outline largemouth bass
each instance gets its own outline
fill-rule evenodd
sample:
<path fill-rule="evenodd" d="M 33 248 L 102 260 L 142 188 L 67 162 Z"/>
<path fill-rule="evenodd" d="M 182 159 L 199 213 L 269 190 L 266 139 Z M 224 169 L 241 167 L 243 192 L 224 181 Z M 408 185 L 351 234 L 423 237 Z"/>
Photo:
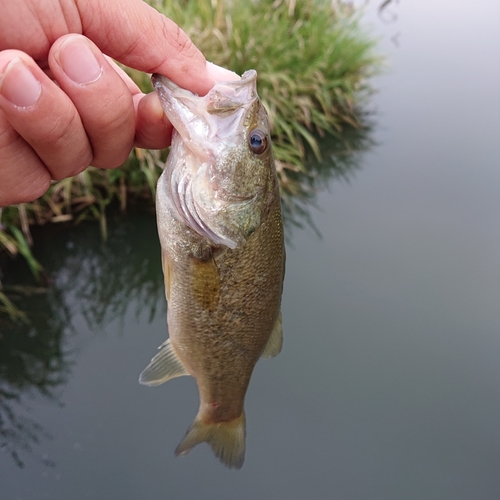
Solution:
<path fill-rule="evenodd" d="M 253 369 L 259 358 L 278 355 L 282 347 L 281 301 L 285 256 L 279 188 L 272 151 L 268 116 L 256 92 L 256 71 L 249 70 L 236 80 L 218 82 L 206 96 L 200 97 L 182 89 L 161 75 L 153 75 L 152 81 L 159 94 L 165 113 L 174 127 L 171 150 L 157 187 L 157 219 L 168 308 L 167 316 L 169 337 L 140 376 L 140 383 L 147 385 L 158 385 L 178 376 L 191 375 L 196 378 L 200 399 L 198 414 L 176 451 L 177 456 L 187 454 L 196 444 L 207 442 L 217 457 L 228 467 L 241 468 L 245 452 L 245 428 L 244 399 Z"/>

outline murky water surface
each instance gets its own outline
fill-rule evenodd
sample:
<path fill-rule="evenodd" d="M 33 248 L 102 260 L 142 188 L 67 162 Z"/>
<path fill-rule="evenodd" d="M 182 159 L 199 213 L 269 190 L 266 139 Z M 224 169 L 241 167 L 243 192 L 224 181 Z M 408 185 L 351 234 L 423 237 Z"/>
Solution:
<path fill-rule="evenodd" d="M 34 323 L 14 331 L 2 323 L 0 343 L 0 497 L 5 500 L 156 499 L 419 499 L 500 499 L 500 82 L 500 4 L 495 0 L 476 3 L 461 1 L 391 3 L 381 19 L 371 3 L 364 22 L 382 36 L 380 50 L 388 55 L 389 69 L 375 82 L 380 91 L 372 100 L 376 122 L 365 136 L 353 139 L 362 150 L 355 156 L 334 156 L 343 178 L 333 173 L 327 189 L 321 189 L 309 214 L 322 235 L 321 239 L 309 225 L 290 231 L 283 310 L 285 342 L 281 356 L 257 364 L 247 398 L 247 451 L 245 467 L 238 472 L 223 468 L 205 445 L 196 448 L 187 458 L 175 459 L 172 453 L 197 411 L 198 397 L 194 380 L 185 377 L 153 389 L 138 385 L 137 377 L 166 335 L 162 275 L 154 218 L 148 214 L 111 218 L 108 244 L 101 243 L 98 226 L 89 224 L 40 242 L 36 252 L 53 280 L 49 289 L 22 300 Z M 19 267 L 15 281 L 27 284 L 30 276 Z"/>

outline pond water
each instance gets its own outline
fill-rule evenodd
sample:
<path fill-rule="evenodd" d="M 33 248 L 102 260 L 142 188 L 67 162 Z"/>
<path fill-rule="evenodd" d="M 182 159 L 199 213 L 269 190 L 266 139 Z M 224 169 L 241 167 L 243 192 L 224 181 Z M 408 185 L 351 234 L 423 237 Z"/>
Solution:
<path fill-rule="evenodd" d="M 95 223 L 41 238 L 35 251 L 52 279 L 48 290 L 36 290 L 21 302 L 32 319 L 32 326 L 0 326 L 0 492 L 1 500 L 160 499 L 431 499 L 500 499 L 500 57 L 500 3 L 495 0 L 449 2 L 393 2 L 381 16 L 369 2 L 364 22 L 382 37 L 379 50 L 388 56 L 389 68 L 374 82 L 379 90 L 369 105 L 376 110 L 373 125 L 360 141 L 358 153 L 333 157 L 339 164 L 307 210 L 321 237 L 308 225 L 290 230 L 283 309 L 285 340 L 279 357 L 258 362 L 247 396 L 247 457 L 242 471 L 226 470 L 205 446 L 196 447 L 187 458 L 175 458 L 173 452 L 197 412 L 198 396 L 194 379 L 183 377 L 155 389 L 138 385 L 138 375 L 167 335 L 160 260 L 154 217 L 150 213 L 110 217 L 108 243 L 103 243 Z M 21 266 L 11 269 L 17 283 L 29 283 L 28 272 Z"/>

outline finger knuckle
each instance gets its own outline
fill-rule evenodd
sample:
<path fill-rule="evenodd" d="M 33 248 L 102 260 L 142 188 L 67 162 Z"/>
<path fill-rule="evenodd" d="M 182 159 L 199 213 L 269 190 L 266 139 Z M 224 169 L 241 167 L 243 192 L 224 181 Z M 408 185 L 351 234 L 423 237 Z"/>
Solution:
<path fill-rule="evenodd" d="M 125 91 L 103 107 L 99 116 L 99 120 L 93 132 L 91 141 L 94 153 L 92 164 L 103 168 L 112 168 L 121 165 L 128 155 L 133 145 L 133 141 L 135 133 L 135 118 L 133 104 L 130 94 Z"/>
<path fill-rule="evenodd" d="M 17 142 L 20 138 L 19 134 L 10 126 L 7 124 L 1 124 L 2 120 L 0 118 L 0 159 L 2 156 L 2 152 L 7 151 L 7 149 Z"/>
<path fill-rule="evenodd" d="M 99 115 L 99 127 L 103 132 L 110 131 L 115 131 L 122 128 L 131 118 L 133 116 L 132 111 L 132 101 L 129 95 L 124 92 L 117 96 L 111 101 L 105 102 Z"/>
<path fill-rule="evenodd" d="M 169 24 L 165 23 L 163 26 L 163 36 L 168 41 L 172 51 L 172 55 L 174 56 L 182 55 L 182 57 L 194 57 L 197 52 L 197 48 L 187 34 L 177 25 L 173 23 Z"/>
<path fill-rule="evenodd" d="M 189 54 L 192 50 L 194 45 L 190 38 L 186 34 L 178 25 L 175 31 L 175 43 L 178 49 L 178 52 L 185 54 Z"/>
<path fill-rule="evenodd" d="M 0 111 L 0 206 L 4 206 L 32 201 L 43 195 L 49 188 L 51 181 L 51 176 L 32 148 L 26 141 L 10 124 L 4 115 Z"/>
<path fill-rule="evenodd" d="M 77 133 L 82 129 L 82 125 L 78 115 L 70 105 L 59 107 L 57 114 L 56 112 L 48 118 L 44 124 L 40 126 L 38 140 L 45 144 L 50 144 L 53 151 L 60 151 L 66 148 L 69 142 L 70 144 Z"/>
<path fill-rule="evenodd" d="M 15 195 L 15 200 L 11 203 L 23 203 L 32 201 L 44 195 L 51 185 L 51 177 L 47 170 L 43 169 L 37 169 L 32 172 L 31 175 L 28 175 L 22 185 L 19 186 L 18 191 Z"/>

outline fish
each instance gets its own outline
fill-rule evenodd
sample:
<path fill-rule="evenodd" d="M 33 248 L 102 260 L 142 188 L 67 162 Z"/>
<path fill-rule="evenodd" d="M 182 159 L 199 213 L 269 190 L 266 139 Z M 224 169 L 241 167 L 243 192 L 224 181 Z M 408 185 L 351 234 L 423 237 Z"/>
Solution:
<path fill-rule="evenodd" d="M 181 88 L 164 76 L 154 73 L 152 80 L 166 115 L 174 127 L 170 152 L 157 185 L 156 208 L 167 304 L 168 337 L 139 378 L 141 385 L 156 386 L 176 377 L 190 375 L 196 379 L 200 401 L 198 413 L 175 452 L 176 456 L 188 454 L 196 444 L 206 442 L 220 461 L 229 468 L 241 469 L 245 456 L 246 426 L 244 400 L 254 367 L 261 357 L 274 357 L 281 351 L 283 339 L 281 305 L 285 265 L 285 249 L 279 186 L 273 155 L 268 114 L 257 94 L 257 72 L 249 69 L 242 76 L 217 82 L 207 95 L 202 97 Z"/>

